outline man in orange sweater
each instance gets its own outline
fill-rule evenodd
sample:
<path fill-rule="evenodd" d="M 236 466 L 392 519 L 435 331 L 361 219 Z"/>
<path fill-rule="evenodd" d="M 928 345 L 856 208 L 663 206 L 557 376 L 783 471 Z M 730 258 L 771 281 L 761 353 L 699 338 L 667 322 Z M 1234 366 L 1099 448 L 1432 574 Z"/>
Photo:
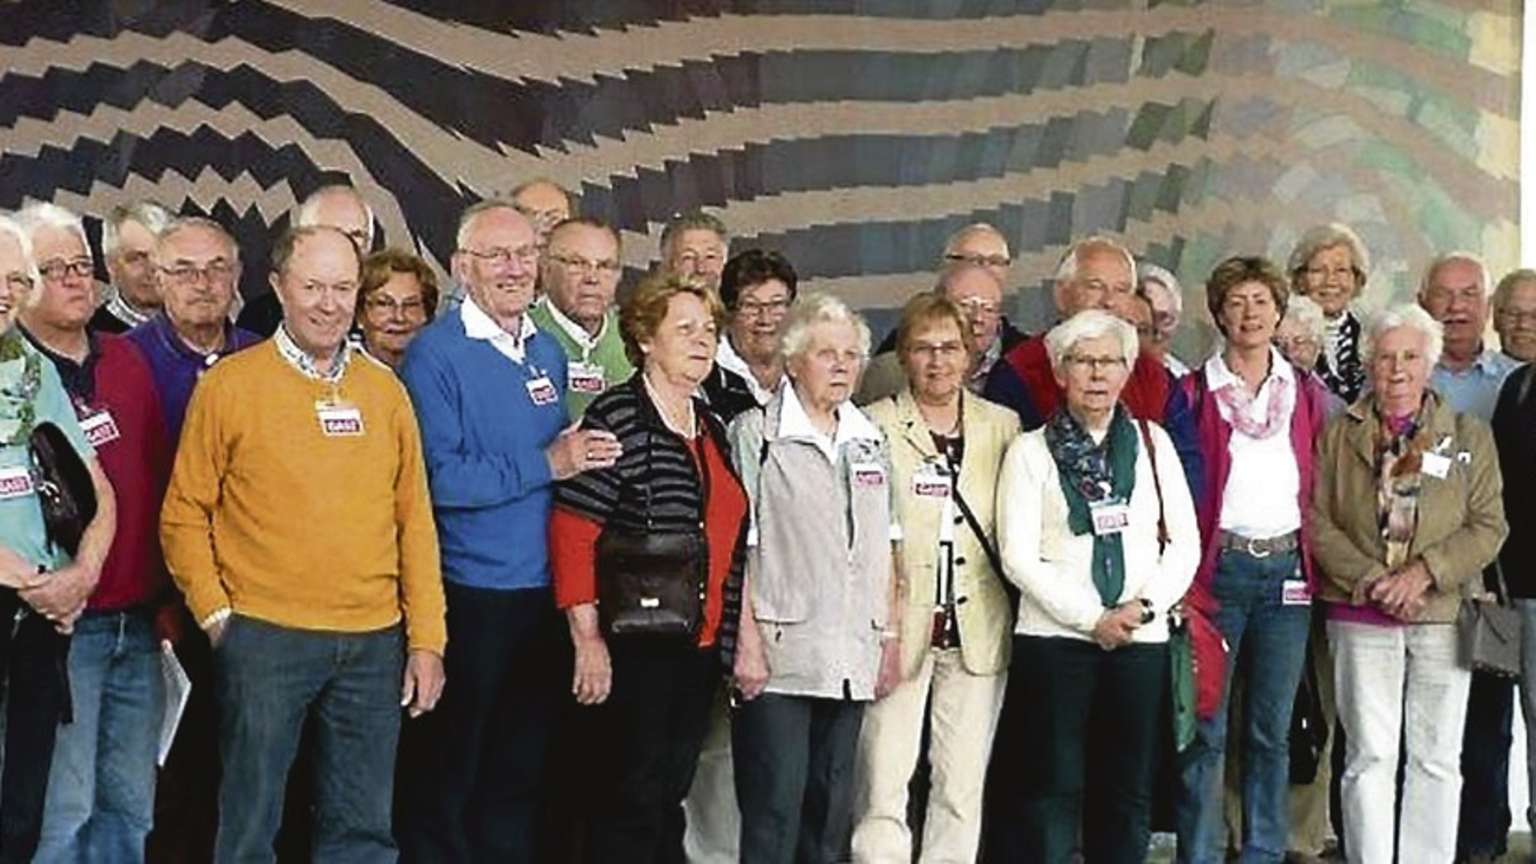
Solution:
<path fill-rule="evenodd" d="M 272 283 L 285 317 L 275 337 L 213 367 L 198 383 L 190 404 L 162 516 L 161 532 L 167 563 L 191 610 L 214 644 L 223 770 L 215 861 L 270 860 L 286 779 L 306 717 L 316 723 L 316 861 L 394 862 L 390 820 L 394 763 L 402 705 L 414 716 L 432 709 L 442 690 L 446 633 L 438 548 L 416 420 L 402 386 L 389 369 L 346 346 L 359 281 L 360 255 L 348 236 L 332 228 L 310 227 L 290 231 L 274 248 Z"/>

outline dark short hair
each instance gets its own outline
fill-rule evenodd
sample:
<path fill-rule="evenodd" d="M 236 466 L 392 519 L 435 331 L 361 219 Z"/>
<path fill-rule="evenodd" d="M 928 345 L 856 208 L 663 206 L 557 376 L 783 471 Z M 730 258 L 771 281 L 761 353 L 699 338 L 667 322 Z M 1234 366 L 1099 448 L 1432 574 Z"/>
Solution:
<path fill-rule="evenodd" d="M 423 304 L 427 321 L 434 319 L 439 298 L 439 291 L 436 274 L 426 262 L 415 254 L 398 248 L 390 247 L 368 255 L 363 262 L 356 312 L 359 317 L 364 314 L 367 300 L 395 274 L 406 274 L 414 276 L 421 287 Z"/>
<path fill-rule="evenodd" d="M 1232 256 L 1216 265 L 1206 283 L 1206 296 L 1208 308 L 1218 329 L 1222 330 L 1220 313 L 1227 294 L 1238 285 L 1249 282 L 1258 282 L 1268 288 L 1272 296 L 1279 316 L 1283 319 L 1290 292 L 1286 277 L 1280 268 L 1268 259 L 1260 256 Z"/>
<path fill-rule="evenodd" d="M 626 354 L 633 365 L 638 368 L 644 364 L 644 353 L 639 346 L 643 342 L 652 339 L 667 314 L 671 299 L 678 294 L 691 294 L 700 298 L 709 310 L 718 330 L 725 326 L 726 311 L 717 294 L 711 288 L 696 286 L 675 275 L 665 274 L 654 274 L 644 278 L 621 307 L 619 321 Z"/>
<path fill-rule="evenodd" d="M 720 299 L 727 308 L 734 311 L 740 298 L 741 293 L 748 288 L 774 280 L 782 282 L 788 289 L 790 303 L 796 300 L 798 276 L 790 261 L 779 253 L 755 248 L 746 250 L 729 258 L 722 271 L 720 285 Z"/>
<path fill-rule="evenodd" d="M 352 250 L 361 275 L 363 264 L 362 254 L 351 237 L 334 227 L 321 225 L 289 227 L 280 235 L 271 252 L 271 271 L 281 276 L 285 273 L 298 244 L 301 240 L 327 233 L 334 233 L 346 239 L 348 248 Z"/>
<path fill-rule="evenodd" d="M 950 320 L 955 323 L 962 338 L 962 343 L 969 355 L 970 345 L 967 335 L 969 331 L 969 320 L 959 305 L 945 295 L 931 292 L 923 292 L 913 296 L 903 307 L 896 332 L 896 349 L 900 355 L 904 355 L 918 330 L 933 323 Z"/>

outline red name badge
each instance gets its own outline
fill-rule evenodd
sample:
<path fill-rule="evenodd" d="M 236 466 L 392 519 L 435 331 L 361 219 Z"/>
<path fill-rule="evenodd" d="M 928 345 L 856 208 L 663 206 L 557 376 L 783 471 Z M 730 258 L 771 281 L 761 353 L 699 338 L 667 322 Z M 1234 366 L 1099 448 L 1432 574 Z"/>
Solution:
<path fill-rule="evenodd" d="M 577 363 L 570 365 L 568 372 L 568 389 L 574 392 L 593 395 L 600 394 L 606 389 L 606 378 L 603 368 L 595 364 L 587 364 Z"/>
<path fill-rule="evenodd" d="M 547 375 L 541 375 L 524 383 L 532 402 L 538 406 L 544 406 L 556 403 L 559 397 L 558 391 Z"/>
<path fill-rule="evenodd" d="M 365 431 L 360 409 L 354 407 L 336 406 L 317 409 L 323 435 L 330 437 L 354 437 L 363 435 Z"/>
<path fill-rule="evenodd" d="M 950 493 L 950 485 L 947 479 L 939 478 L 930 478 L 916 477 L 913 482 L 913 491 L 916 496 L 923 497 L 946 498 Z"/>
<path fill-rule="evenodd" d="M 852 472 L 854 485 L 860 487 L 876 487 L 883 486 L 885 482 L 885 471 L 878 465 L 853 465 Z"/>
<path fill-rule="evenodd" d="M 81 428 L 88 442 L 94 447 L 99 448 L 104 445 L 120 438 L 120 431 L 109 410 L 103 409 L 80 419 Z"/>
<path fill-rule="evenodd" d="M 34 488 L 30 471 L 26 467 L 0 468 L 0 500 L 19 498 L 33 494 Z"/>

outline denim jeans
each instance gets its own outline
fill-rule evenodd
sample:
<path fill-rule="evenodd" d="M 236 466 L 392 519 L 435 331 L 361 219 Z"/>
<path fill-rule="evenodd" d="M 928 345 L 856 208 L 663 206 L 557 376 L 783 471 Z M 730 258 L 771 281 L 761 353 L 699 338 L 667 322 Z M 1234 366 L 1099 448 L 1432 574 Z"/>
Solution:
<path fill-rule="evenodd" d="M 1293 705 L 1304 663 L 1311 611 L 1309 604 L 1284 604 L 1283 582 L 1300 578 L 1299 555 L 1295 552 L 1257 557 L 1244 551 L 1224 550 L 1218 563 L 1211 591 L 1221 606 L 1214 619 L 1230 649 L 1222 703 L 1215 716 L 1198 724 L 1196 738 L 1181 759 L 1181 793 L 1177 808 L 1178 860 L 1183 864 L 1214 864 L 1225 860 L 1224 825 L 1222 816 L 1224 756 L 1227 740 L 1227 704 L 1235 667 L 1240 664 L 1246 682 L 1242 737 L 1243 767 L 1241 780 L 1243 825 L 1241 862 L 1281 862 L 1287 852 L 1289 812 L 1289 732 Z"/>
<path fill-rule="evenodd" d="M 390 824 L 395 756 L 401 719 L 400 697 L 404 658 L 404 640 L 400 626 L 361 634 L 296 630 L 237 615 L 231 618 L 215 653 L 223 774 L 220 789 L 220 820 L 215 852 L 217 864 L 268 864 L 276 858 L 272 847 L 279 825 L 288 774 L 306 717 L 315 718 L 316 746 L 313 786 L 316 792 L 314 860 L 337 864 L 389 864 L 397 859 Z"/>
<path fill-rule="evenodd" d="M 152 824 L 158 740 L 164 705 L 163 682 L 151 611 L 138 609 L 130 611 L 86 614 L 76 623 L 68 662 L 74 720 L 59 729 L 53 754 L 44 811 L 41 843 L 34 860 L 40 864 L 67 864 L 93 862 L 128 864 L 145 861 L 145 840 Z"/>

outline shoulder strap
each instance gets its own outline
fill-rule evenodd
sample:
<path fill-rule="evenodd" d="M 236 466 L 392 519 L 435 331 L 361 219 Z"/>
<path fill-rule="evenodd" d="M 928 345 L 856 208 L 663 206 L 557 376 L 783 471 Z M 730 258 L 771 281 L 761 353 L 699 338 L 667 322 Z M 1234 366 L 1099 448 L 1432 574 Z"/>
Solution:
<path fill-rule="evenodd" d="M 1137 419 L 1143 441 L 1146 448 L 1151 465 L 1158 504 L 1158 535 L 1159 553 L 1166 549 L 1169 541 L 1169 536 L 1165 516 L 1164 503 L 1156 455 L 1156 450 L 1151 436 L 1148 422 L 1144 419 Z"/>
<path fill-rule="evenodd" d="M 945 456 L 951 477 L 951 490 L 956 505 L 977 540 L 994 571 L 999 578 L 1006 580 L 999 552 L 982 527 L 979 521 L 961 493 L 959 468 L 946 452 Z"/>

